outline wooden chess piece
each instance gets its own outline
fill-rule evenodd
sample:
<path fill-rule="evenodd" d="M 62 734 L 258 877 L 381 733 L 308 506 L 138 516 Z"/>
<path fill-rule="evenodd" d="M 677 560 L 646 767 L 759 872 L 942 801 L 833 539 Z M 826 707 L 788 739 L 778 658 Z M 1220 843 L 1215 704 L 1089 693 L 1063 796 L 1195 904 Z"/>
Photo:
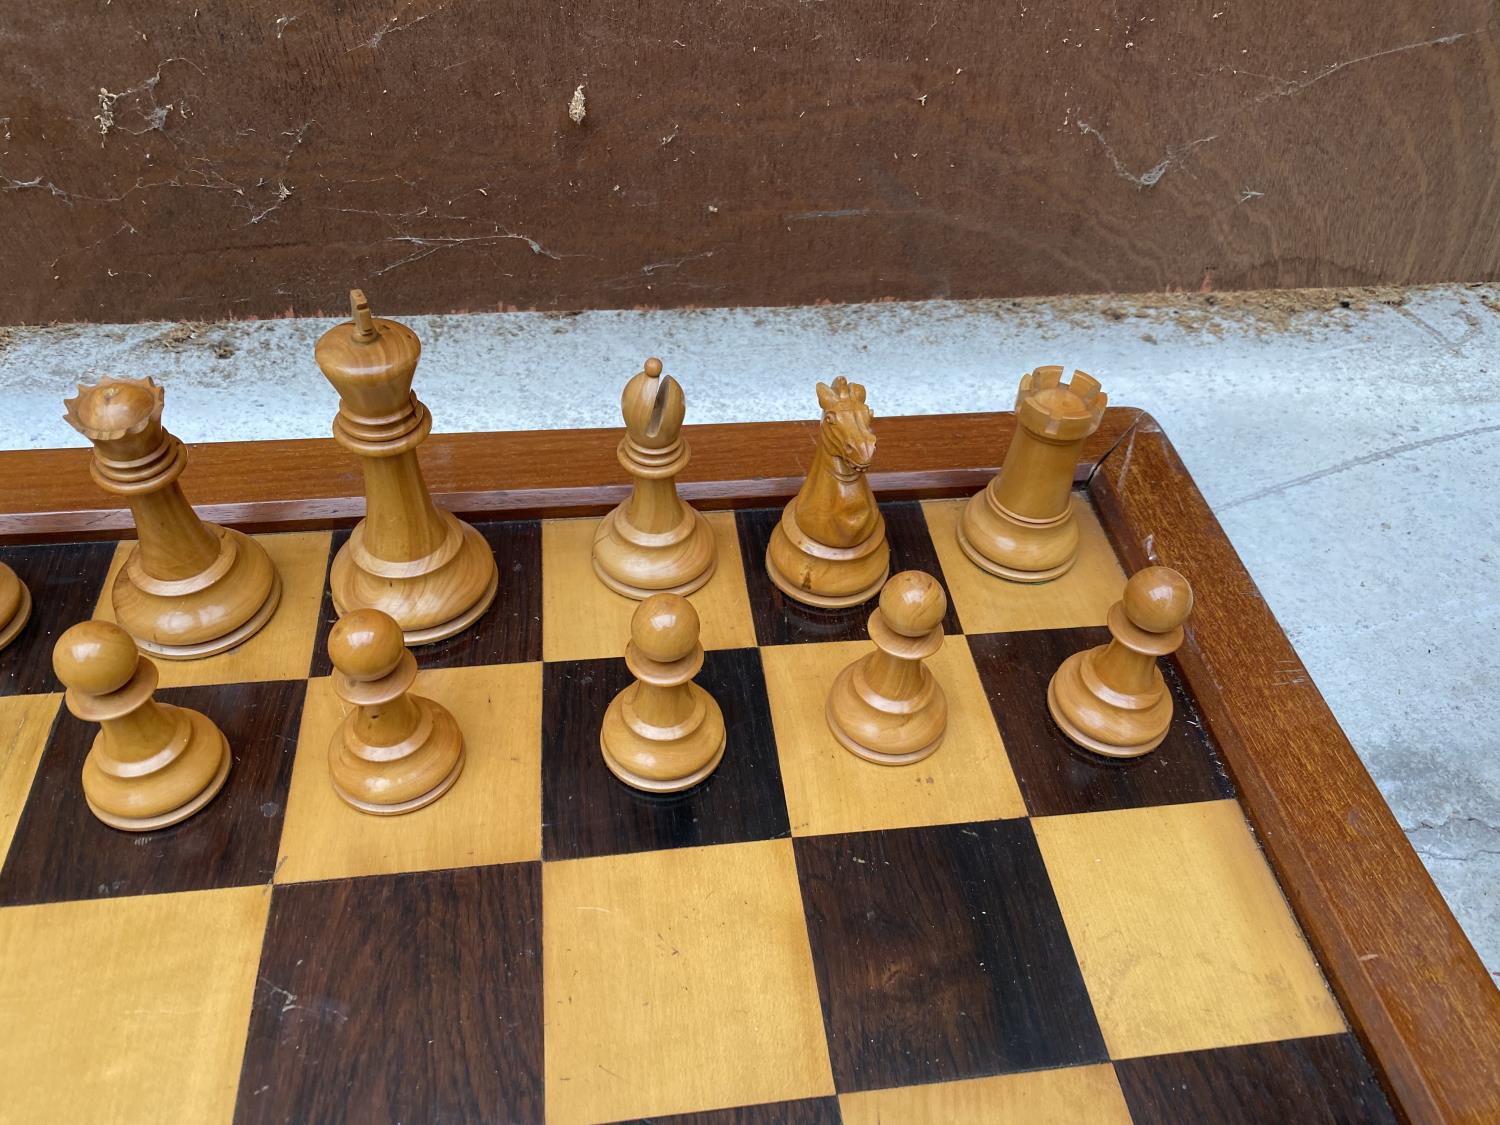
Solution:
<path fill-rule="evenodd" d="M 4 648 L 18 635 L 29 619 L 32 607 L 32 600 L 27 586 L 8 565 L 0 562 L 0 649 Z"/>
<path fill-rule="evenodd" d="M 331 681 L 336 694 L 351 707 L 330 742 L 329 761 L 332 786 L 339 797 L 356 809 L 379 816 L 411 812 L 436 801 L 455 784 L 466 760 L 463 737 L 452 715 L 437 702 L 407 693 L 417 674 L 417 661 L 404 645 L 402 631 L 394 619 L 378 609 L 353 610 L 336 623 L 328 637 L 328 653 L 335 670 Z"/>
<path fill-rule="evenodd" d="M 228 742 L 215 724 L 199 711 L 155 702 L 153 695 L 159 678 L 155 665 L 139 651 L 136 640 L 112 621 L 87 620 L 70 627 L 59 639 L 53 651 L 53 667 L 66 689 L 65 703 L 75 717 L 101 725 L 83 766 L 82 783 L 89 809 L 105 824 L 124 831 L 147 832 L 178 823 L 204 807 L 222 788 L 232 765 Z"/>
<path fill-rule="evenodd" d="M 875 649 L 840 671 L 829 694 L 824 713 L 830 729 L 844 747 L 861 758 L 883 765 L 905 765 L 925 759 L 939 747 L 946 731 L 948 709 L 945 692 L 922 661 L 939 651 L 944 639 L 942 621 L 947 609 L 946 594 L 935 578 L 923 571 L 900 572 L 883 585 L 877 609 L 870 615 L 868 627 Z"/>
<path fill-rule="evenodd" d="M 724 718 L 717 702 L 691 678 L 701 669 L 705 652 L 699 642 L 700 619 L 692 605 L 680 595 L 668 593 L 651 596 L 639 605 L 631 620 L 631 636 L 624 658 L 636 681 L 613 698 L 605 714 L 600 739 L 604 761 L 617 778 L 635 788 L 656 793 L 676 792 L 696 785 L 711 774 L 723 757 L 726 739 Z"/>
<path fill-rule="evenodd" d="M 1118 758 L 1138 757 L 1156 748 L 1168 733 L 1173 713 L 1173 698 L 1157 665 L 1157 658 L 1175 652 L 1184 638 L 1183 624 L 1193 607 L 1193 593 L 1183 575 L 1167 567 L 1155 566 L 1138 571 L 1127 582 L 1122 599 L 1113 605 L 1106 620 L 1113 639 L 1103 645 L 1076 653 L 1063 662 L 1048 685 L 1048 706 L 1055 721 L 1072 741 L 1101 755 Z"/>
<path fill-rule="evenodd" d="M 1074 476 L 1084 440 L 1098 428 L 1108 399 L 1095 378 L 1076 370 L 1069 383 L 1063 384 L 1061 366 L 1046 366 L 1022 376 L 1016 402 L 1017 429 L 999 474 L 966 505 L 957 530 L 958 542 L 971 560 L 987 572 L 1018 582 L 1045 582 L 1066 573 L 1077 558 L 1079 534 L 1072 496 Z"/>
<path fill-rule="evenodd" d="M 352 319 L 327 331 L 316 344 L 316 362 L 341 397 L 333 428 L 335 440 L 360 459 L 365 484 L 366 512 L 334 559 L 329 577 L 334 606 L 341 615 L 362 608 L 378 608 L 399 622 L 407 645 L 425 644 L 456 634 L 477 620 L 495 599 L 499 574 L 489 545 L 475 529 L 433 504 L 415 451 L 431 432 L 432 417 L 410 388 L 421 348 L 416 334 L 400 323 L 372 316 L 362 291 L 351 290 Z"/>
<path fill-rule="evenodd" d="M 94 386 L 79 385 L 77 397 L 65 401 L 67 421 L 95 445 L 90 474 L 101 488 L 124 498 L 132 512 L 138 538 L 112 582 L 111 599 L 116 618 L 147 653 L 169 659 L 193 659 L 225 651 L 247 640 L 270 620 L 281 597 L 280 578 L 261 544 L 238 531 L 203 522 L 186 500 L 178 481 L 187 463 L 186 447 L 162 426 L 163 389 L 152 380 L 106 378 Z"/>
<path fill-rule="evenodd" d="M 679 433 L 686 409 L 681 385 L 671 376 L 662 377 L 662 362 L 653 356 L 627 384 L 620 400 L 627 431 L 618 448 L 618 460 L 632 477 L 632 495 L 603 518 L 592 542 L 593 570 L 611 590 L 639 601 L 661 591 L 685 595 L 700 588 L 714 575 L 718 545 L 704 516 L 678 497 L 675 478 L 689 462 L 689 446 Z"/>
<path fill-rule="evenodd" d="M 866 477 L 876 449 L 871 410 L 865 404 L 865 388 L 840 376 L 830 385 L 819 382 L 816 393 L 823 412 L 813 463 L 797 495 L 788 503 L 767 547 L 766 566 L 771 580 L 787 597 L 813 606 L 835 608 L 863 603 L 879 592 L 888 577 L 890 552 L 884 521 Z"/>

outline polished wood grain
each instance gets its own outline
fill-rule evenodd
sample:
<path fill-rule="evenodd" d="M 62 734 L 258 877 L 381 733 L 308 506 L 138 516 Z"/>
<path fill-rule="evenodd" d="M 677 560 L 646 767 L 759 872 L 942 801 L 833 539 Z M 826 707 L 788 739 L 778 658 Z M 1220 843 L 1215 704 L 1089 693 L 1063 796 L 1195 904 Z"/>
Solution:
<path fill-rule="evenodd" d="M 1015 404 L 1018 425 L 999 474 L 964 507 L 956 532 L 961 548 L 973 564 L 998 577 L 1025 583 L 1052 581 L 1068 572 L 1078 555 L 1079 529 L 1072 499 L 1072 480 L 1084 442 L 1101 421 L 1107 401 L 1096 379 L 1078 370 L 1064 383 L 1062 366 L 1039 367 L 1022 376 Z"/>
<path fill-rule="evenodd" d="M 619 595 L 640 600 L 658 592 L 690 594 L 711 579 L 717 563 L 717 540 L 701 514 L 679 498 L 675 478 L 689 465 L 689 445 L 680 435 L 686 404 L 681 385 L 671 376 L 663 377 L 662 361 L 652 356 L 626 386 L 620 400 L 627 432 L 618 445 L 619 463 L 631 479 L 631 495 L 602 519 L 596 529 L 592 545 L 593 566 L 597 579 Z"/>
<path fill-rule="evenodd" d="M 18 697 L 0 697 L 0 863 L 8 851 L 38 764 L 45 748 L 62 699 L 57 693 Z"/>
<path fill-rule="evenodd" d="M 234 1115 L 238 1122 L 323 1121 L 537 1121 L 542 1119 L 542 916 L 540 864 L 506 865 L 280 886 L 273 891 Z"/>
<path fill-rule="evenodd" d="M 1049 5 L 855 3 L 740 7 L 727 14 L 664 0 L 587 0 L 560 12 L 525 4 L 355 3 L 288 10 L 265 2 L 169 10 L 147 0 L 20 9 L 11 21 L 16 62 L 0 88 L 10 128 L 1 184 L 18 238 L 0 251 L 9 323 L 336 314 L 348 278 L 378 276 L 384 302 L 401 311 L 736 306 L 864 300 L 1483 280 L 1500 273 L 1500 239 L 1488 216 L 1500 95 L 1488 2 L 1452 0 L 1371 9 L 1361 0 L 1209 7 L 1150 0 L 1120 8 L 1085 0 Z M 567 111 L 579 85 L 585 111 L 575 124 Z M 506 379 L 526 375 L 502 359 Z"/>
<path fill-rule="evenodd" d="M 1454 1061 L 1493 1053 L 1500 1040 L 1500 1001 L 1487 974 L 1317 691 L 1159 427 L 1136 410 L 1112 407 L 1085 446 L 1078 473 L 1115 544 L 1131 569 L 1159 561 L 1194 576 L 1199 608 L 1177 659 L 1236 782 L 1273 867 L 1343 1006 L 1401 1113 L 1419 1121 L 1500 1113 L 1500 1077 Z M 563 516 L 599 514 L 623 499 L 624 489 L 605 485 L 614 464 L 609 431 L 434 436 L 424 449 L 433 493 L 456 512 Z M 349 525 L 362 509 L 355 469 L 329 440 L 201 446 L 194 453 L 194 493 L 206 518 L 250 528 Z M 871 481 L 878 495 L 899 501 L 970 495 L 993 476 L 1008 446 L 1012 415 L 970 415 L 881 419 L 882 469 Z M 680 494 L 705 507 L 751 508 L 788 501 L 801 481 L 798 453 L 813 441 L 807 422 L 686 427 L 698 453 Z M 102 506 L 87 473 L 87 450 L 0 452 L 0 479 L 15 482 L 0 505 L 0 539 L 118 537 L 129 528 L 128 515 Z M 24 639 L 0 656 L 0 670 L 26 643 Z"/>
<path fill-rule="evenodd" d="M 1192 1120 L 1222 1122 L 1226 1125 L 1259 1125 L 1273 1121 L 1294 1121 L 1308 1125 L 1341 1125 L 1348 1122 L 1393 1125 L 1398 1120 L 1352 1036 L 1341 1034 L 1120 1061 L 1115 1064 L 1116 1075 L 1136 1125 L 1169 1125 Z"/>
<path fill-rule="evenodd" d="M 1159 425 L 1145 416 L 1090 479 L 1093 500 L 1127 567 L 1164 564 L 1196 577 L 1197 610 L 1178 661 L 1240 793 L 1240 798 L 1294 910 L 1358 1036 L 1376 1063 L 1401 1113 L 1415 1121 L 1480 1120 L 1500 1114 L 1500 1072 L 1458 1061 L 1494 1056 L 1500 1046 L 1500 995 L 1388 808 Z"/>
<path fill-rule="evenodd" d="M 926 664 L 950 701 L 947 733 L 940 751 L 913 766 L 881 769 L 849 753 L 832 734 L 826 719 L 828 688 L 840 671 L 868 652 L 868 641 L 778 646 L 761 650 L 792 834 L 810 835 L 1024 816 L 1025 808 L 965 638 L 950 636 Z"/>
<path fill-rule="evenodd" d="M 1112 1059 L 1335 1033 L 1345 1029 L 1344 1021 L 1236 803 L 1228 800 L 1039 818 L 1030 821 Z"/>
<path fill-rule="evenodd" d="M 543 855 L 549 860 L 776 838 L 790 833 L 760 653 L 754 648 L 705 652 L 703 668 L 694 679 L 721 708 L 727 740 L 723 759 L 704 782 L 679 793 L 649 794 L 622 785 L 604 764 L 600 751 L 598 722 L 579 722 L 578 716 L 602 717 L 610 701 L 629 686 L 633 678 L 623 659 L 549 663 L 544 665 L 542 727 Z"/>
<path fill-rule="evenodd" d="M 991 1125 L 995 1123 L 1023 1122 L 1027 1125 L 1131 1125 L 1131 1118 L 1112 1067 L 1106 1063 L 840 1095 L 843 1125 L 889 1125 L 894 1122 L 921 1125 Z M 1210 1106 L 1203 1119 L 1215 1120 L 1217 1116 Z"/>
<path fill-rule="evenodd" d="M 1080 749 L 1067 739 L 1049 715 L 1046 697 L 1051 672 L 1072 654 L 1108 641 L 1110 635 L 1102 628 L 988 634 L 966 638 L 995 721 L 1005 741 L 1006 750 L 1028 810 L 1035 817 L 1219 799 L 1234 796 L 1234 786 L 1171 664 L 1163 667 L 1163 675 L 1173 695 L 1173 724 L 1162 744 L 1145 759 L 1111 759 Z"/>
<path fill-rule="evenodd" d="M 336 697 L 329 677 L 309 681 L 275 872 L 279 883 L 535 860 L 541 854 L 541 665 L 529 664 L 421 670 L 413 689 L 449 710 L 464 734 L 468 753 L 463 775 L 438 804 L 394 818 L 371 818 L 340 801 L 328 783 L 327 749 L 347 707 Z"/>
<path fill-rule="evenodd" d="M 488 516 L 567 516 L 605 513 L 628 495 L 614 453 L 616 429 L 431 435 L 423 445 L 424 475 L 435 501 L 447 510 L 476 519 Z M 193 448 L 193 483 L 197 509 L 204 518 L 248 530 L 292 530 L 302 527 L 352 526 L 364 513 L 363 485 L 357 464 L 330 438 L 202 445 Z M 1009 445 L 1014 420 L 1002 414 L 962 414 L 943 417 L 881 418 L 882 462 L 893 470 L 871 473 L 870 484 L 884 501 L 970 494 L 992 476 Z M 743 508 L 785 503 L 800 487 L 816 422 L 686 425 L 682 432 L 696 452 L 679 494 L 701 508 Z M 0 542 L 123 537 L 131 528 L 129 513 L 103 501 L 88 475 L 88 451 L 60 449 L 36 451 L 0 451 L 0 479 L 15 482 L 0 511 Z M 1140 410 L 1109 409 L 1099 430 L 1086 443 L 1076 480 L 1085 480 L 1096 461 L 1126 432 Z"/>
<path fill-rule="evenodd" d="M 223 790 L 199 814 L 162 831 L 131 835 L 106 826 L 91 814 L 78 781 L 97 728 L 66 713 L 59 714 L 35 776 L 0 877 L 0 906 L 83 898 L 124 897 L 270 882 L 274 870 L 305 683 L 298 681 L 165 689 L 157 694 L 160 702 L 204 713 L 223 733 L 235 758 Z"/>
<path fill-rule="evenodd" d="M 839 375 L 831 385 L 819 382 L 816 389 L 822 416 L 811 464 L 799 492 L 786 506 L 766 548 L 765 566 L 772 583 L 787 597 L 807 605 L 832 609 L 861 604 L 873 598 L 890 572 L 890 551 L 884 521 L 866 477 L 876 454 L 876 439 L 864 387 Z"/>
<path fill-rule="evenodd" d="M 791 843 L 777 840 L 547 863 L 543 869 L 547 1111 L 552 1121 L 606 1121 L 648 1114 L 666 1114 L 833 1094 L 833 1088 Z"/>
<path fill-rule="evenodd" d="M 736 1107 L 702 1112 L 666 1115 L 654 1114 L 648 1118 L 637 1118 L 616 1125 L 842 1125 L 838 1100 L 832 1096 Z"/>
<path fill-rule="evenodd" d="M 1105 1049 L 1028 821 L 1011 820 L 795 839 L 799 873 L 836 1082 L 841 1093 L 927 1081 L 968 1078 L 992 1073 L 1104 1061 Z"/>
<path fill-rule="evenodd" d="M 12 644 L 0 652 L 0 697 L 44 693 L 60 690 L 51 666 L 52 650 L 59 636 L 75 622 L 90 617 L 105 585 L 115 547 L 108 543 L 62 543 L 30 546 L 0 546 L 0 556 L 31 589 L 33 605 L 31 619 Z"/>
<path fill-rule="evenodd" d="M 865 639 L 872 602 L 834 609 L 807 605 L 786 596 L 770 579 L 763 562 L 768 544 L 780 519 L 774 509 L 754 509 L 735 513 L 751 611 L 758 644 L 765 646 L 795 643 Z M 918 504 L 908 501 L 880 503 L 893 570 L 923 570 L 945 584 L 946 578 Z M 944 633 L 960 633 L 964 628 L 950 598 L 943 622 Z"/>
<path fill-rule="evenodd" d="M 112 902 L 70 902 L 0 910 L 0 961 L 5 967 L 6 1050 L 0 1053 L 0 1085 L 5 1091 L 3 1116 L 16 1121 L 163 1121 L 226 1122 L 231 1116 L 270 893 L 264 886 L 250 886 L 190 893 L 135 896 Z"/>
<path fill-rule="evenodd" d="M 387 613 L 401 625 L 408 644 L 422 644 L 452 636 L 468 628 L 491 605 L 497 590 L 497 564 L 482 537 L 470 526 L 434 505 L 416 452 L 432 428 L 432 416 L 410 390 L 421 347 L 415 333 L 399 322 L 373 317 L 362 290 L 350 291 L 351 320 L 328 329 L 316 343 L 315 360 L 341 400 L 333 425 L 334 439 L 358 460 L 364 477 L 365 514 L 334 558 L 328 578 L 334 604 L 341 613 L 368 607 Z"/>

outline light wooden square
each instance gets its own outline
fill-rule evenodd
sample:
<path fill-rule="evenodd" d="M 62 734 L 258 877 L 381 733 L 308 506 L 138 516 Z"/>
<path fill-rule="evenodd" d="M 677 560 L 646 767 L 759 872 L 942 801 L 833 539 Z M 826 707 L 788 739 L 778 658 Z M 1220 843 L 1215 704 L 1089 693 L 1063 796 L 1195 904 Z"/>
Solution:
<path fill-rule="evenodd" d="M 541 669 L 540 663 L 422 670 L 412 690 L 445 706 L 454 716 L 465 740 L 466 762 L 455 786 L 430 806 L 387 818 L 357 811 L 336 796 L 329 778 L 328 749 L 345 709 L 326 677 L 308 682 L 275 880 L 281 883 L 482 865 L 539 859 L 541 839 L 540 743 Z"/>
<path fill-rule="evenodd" d="M 1343 1032 L 1345 1022 L 1235 801 L 1216 801 L 1033 819 L 1033 826 L 1111 1057 L 1124 1058 Z"/>
<path fill-rule="evenodd" d="M 201 659 L 183 661 L 154 658 L 162 687 L 299 679 L 308 676 L 318 625 L 331 541 L 330 532 L 297 532 L 254 536 L 265 548 L 283 583 L 281 599 L 271 620 L 249 640 L 229 651 Z M 115 577 L 134 541 L 123 541 L 117 547 L 94 616 L 112 622 L 115 618 L 111 595 Z"/>
<path fill-rule="evenodd" d="M 592 545 L 598 518 L 543 521 L 542 528 L 543 656 L 546 661 L 575 660 L 620 657 L 629 638 L 629 621 L 640 603 L 615 593 L 603 584 L 592 568 Z M 716 539 L 717 569 L 707 584 L 689 597 L 701 619 L 701 643 L 706 650 L 755 647 L 756 641 L 733 512 L 704 513 Z"/>
<path fill-rule="evenodd" d="M 543 868 L 543 931 L 546 1097 L 549 1122 L 597 1122 L 827 1095 L 834 1090 L 791 842 L 786 839 L 549 863 Z"/>
<path fill-rule="evenodd" d="M 776 646 L 761 649 L 792 833 L 796 835 L 814 835 L 1025 816 L 1025 807 L 965 638 L 952 634 L 927 664 L 948 697 L 949 721 L 943 744 L 926 760 L 904 766 L 882 766 L 856 757 L 834 738 L 825 719 L 825 704 L 833 680 L 845 666 L 874 649 L 868 641 Z"/>
<path fill-rule="evenodd" d="M 957 541 L 957 527 L 966 499 L 924 501 L 922 507 L 952 599 L 965 632 L 971 634 L 1104 625 L 1110 606 L 1122 596 L 1125 576 L 1093 508 L 1085 500 L 1075 497 L 1080 535 L 1079 554 L 1073 567 L 1064 575 L 1049 582 L 1033 584 L 1011 582 L 983 571 L 968 558 Z"/>
<path fill-rule="evenodd" d="M 61 693 L 43 695 L 0 697 L 0 865 L 4 861 L 26 802 L 37 767 L 59 709 Z"/>
<path fill-rule="evenodd" d="M 1021 1073 L 841 1095 L 839 1100 L 844 1125 L 983 1125 L 1005 1122 L 1023 1122 L 1027 1125 L 1130 1125 L 1132 1119 L 1111 1064 L 1105 1064 Z"/>
<path fill-rule="evenodd" d="M 5 966 L 0 1005 L 0 1116 L 7 1121 L 109 1122 L 228 1122 L 233 1114 L 263 933 L 271 896 L 268 886 L 250 887 L 16 907 L 0 911 L 0 965 Z"/>

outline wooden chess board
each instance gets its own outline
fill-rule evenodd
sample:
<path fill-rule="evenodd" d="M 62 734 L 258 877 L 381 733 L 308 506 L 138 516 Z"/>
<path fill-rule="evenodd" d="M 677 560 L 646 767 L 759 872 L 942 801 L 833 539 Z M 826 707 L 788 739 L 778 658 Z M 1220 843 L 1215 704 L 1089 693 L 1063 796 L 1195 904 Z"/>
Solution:
<path fill-rule="evenodd" d="M 97 613 L 129 519 L 90 485 L 84 450 L 0 454 L 0 554 L 31 586 L 36 613 L 0 665 L 0 1121 L 304 1121 L 1086 1122 L 1482 1120 L 1500 1111 L 1494 1067 L 1500 1017 L 1492 985 L 1159 428 L 1137 411 L 1110 409 L 1078 472 L 1084 547 L 1069 575 L 1039 587 L 1008 584 L 968 564 L 953 538 L 958 503 L 993 474 L 1008 444 L 1009 414 L 882 419 L 874 485 L 888 523 L 893 569 L 927 569 L 949 592 L 945 645 L 931 663 L 951 702 L 948 738 L 933 758 L 903 769 L 866 765 L 837 746 L 822 717 L 827 684 L 861 650 L 869 608 L 814 611 L 785 601 L 761 566 L 767 539 L 812 450 L 811 424 L 688 427 L 694 455 L 681 492 L 709 514 L 721 562 L 697 604 L 707 656 L 699 679 L 724 709 L 729 750 L 710 781 L 680 796 L 648 797 L 617 784 L 600 759 L 597 734 L 607 701 L 629 681 L 621 653 L 634 604 L 604 589 L 589 570 L 593 522 L 623 495 L 612 430 L 433 437 L 422 455 L 435 498 L 477 524 L 500 564 L 500 596 L 474 629 L 420 650 L 418 690 L 450 708 L 468 740 L 468 766 L 444 800 L 403 818 L 368 818 L 342 805 L 327 784 L 326 748 L 341 711 L 327 679 L 328 561 L 360 510 L 358 468 L 328 441 L 196 448 L 182 485 L 206 517 L 260 533 L 286 584 L 274 621 L 240 649 L 194 663 L 159 662 L 163 699 L 204 710 L 228 736 L 235 760 L 224 793 L 191 821 L 143 836 L 114 832 L 88 814 L 78 777 L 94 729 L 63 711 L 49 664 L 52 641 L 71 623 Z M 1116 763 L 1071 750 L 1047 716 L 1045 685 L 1063 657 L 1097 641 L 1127 572 L 1151 562 L 1177 567 L 1195 584 L 1198 605 L 1185 646 L 1166 668 L 1177 711 L 1167 742 L 1147 758 Z"/>

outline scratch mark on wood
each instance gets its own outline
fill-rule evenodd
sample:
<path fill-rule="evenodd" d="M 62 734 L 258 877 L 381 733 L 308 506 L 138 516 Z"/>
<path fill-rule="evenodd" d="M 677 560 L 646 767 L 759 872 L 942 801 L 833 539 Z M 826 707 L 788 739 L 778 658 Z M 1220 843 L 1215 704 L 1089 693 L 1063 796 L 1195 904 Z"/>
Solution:
<path fill-rule="evenodd" d="M 1178 145 L 1170 146 L 1162 160 L 1152 167 L 1139 175 L 1132 173 L 1117 156 L 1111 144 L 1097 128 L 1079 118 L 1076 122 L 1079 131 L 1092 136 L 1098 141 L 1114 168 L 1116 174 L 1142 189 L 1155 186 L 1171 167 L 1199 147 L 1217 139 L 1219 135 L 1214 134 Z"/>

